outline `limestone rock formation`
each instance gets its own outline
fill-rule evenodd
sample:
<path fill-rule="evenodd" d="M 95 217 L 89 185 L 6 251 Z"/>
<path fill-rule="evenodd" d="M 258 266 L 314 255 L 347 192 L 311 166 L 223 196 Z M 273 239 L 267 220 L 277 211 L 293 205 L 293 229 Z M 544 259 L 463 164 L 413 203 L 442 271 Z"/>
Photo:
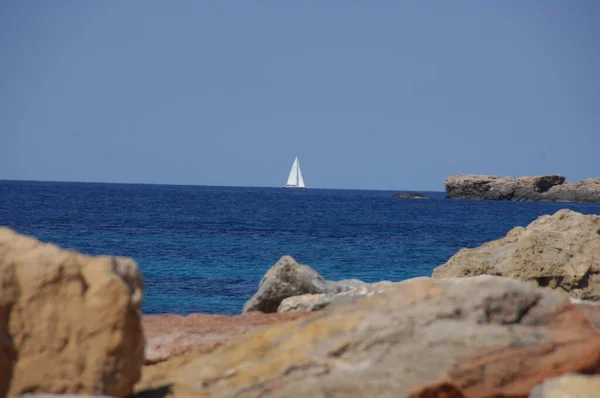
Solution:
<path fill-rule="evenodd" d="M 456 175 L 445 179 L 446 198 L 455 199 L 476 199 L 499 200 L 534 201 L 588 202 L 600 202 L 600 177 L 567 184 L 563 175 L 551 175 L 528 177 L 519 177 L 515 178 L 484 175 Z"/>
<path fill-rule="evenodd" d="M 233 316 L 198 314 L 183 316 L 170 314 L 162 315 L 149 315 L 143 316 L 143 327 L 146 339 L 146 349 L 145 364 L 153 364 L 167 360 L 172 357 L 196 350 L 206 350 L 231 341 L 259 326 L 285 322 L 308 315 L 306 313 L 298 312 L 287 314 L 265 314 L 261 312 L 251 312 L 241 315 Z"/>
<path fill-rule="evenodd" d="M 28 393 L 74 393 L 123 397 L 131 393 L 135 382 L 139 379 L 144 353 L 144 341 L 140 320 L 140 309 L 143 293 L 143 282 L 136 263 L 131 259 L 115 257 L 90 257 L 40 242 L 35 239 L 20 235 L 7 228 L 0 228 L 0 396 Z"/>
<path fill-rule="evenodd" d="M 258 290 L 251 299 L 246 302 L 243 309 L 244 313 L 249 311 L 276 312 L 278 307 L 282 300 L 288 297 L 310 293 L 310 294 L 323 293 L 326 289 L 326 282 L 323 277 L 311 268 L 297 263 L 291 256 L 283 256 L 274 266 L 270 268 L 260 281 Z"/>
<path fill-rule="evenodd" d="M 462 249 L 449 259 L 449 261 L 433 270 L 433 277 L 439 278 L 471 276 L 483 274 L 498 275 L 532 282 L 542 287 L 547 287 L 564 291 L 572 297 L 587 300 L 600 300 L 600 216 L 582 214 L 564 208 L 553 215 L 541 216 L 525 228 L 515 227 L 503 238 L 485 243 L 479 247 L 471 249 Z"/>
<path fill-rule="evenodd" d="M 559 377 L 547 380 L 539 386 L 534 389 L 529 396 L 531 398 L 592 398 L 596 398 L 600 397 L 600 376 L 596 375 L 568 374 Z"/>
<path fill-rule="evenodd" d="M 269 269 L 260 282 L 258 291 L 244 305 L 243 312 L 258 311 L 268 313 L 272 312 L 299 311 L 310 311 L 321 309 L 334 302 L 345 302 L 349 300 L 376 293 L 386 288 L 392 282 L 384 281 L 372 285 L 356 279 L 336 281 L 327 281 L 320 274 L 310 267 L 299 264 L 290 256 L 283 256 L 274 266 Z M 305 296 L 288 302 L 281 307 L 282 301 L 294 296 Z M 309 295 L 319 295 L 319 297 L 309 297 Z M 339 293 L 347 293 L 338 297 Z"/>
<path fill-rule="evenodd" d="M 511 279 L 484 275 L 479 277 L 441 279 L 419 278 L 402 282 L 387 292 L 343 306 L 331 307 L 294 321 L 258 329 L 232 342 L 196 356 L 191 355 L 156 365 L 162 369 L 160 377 L 139 388 L 169 388 L 176 396 L 197 397 L 368 397 L 526 397 L 530 390 L 546 379 L 573 372 L 596 373 L 600 372 L 600 334 L 566 297 L 550 290 L 536 288 L 526 283 Z"/>

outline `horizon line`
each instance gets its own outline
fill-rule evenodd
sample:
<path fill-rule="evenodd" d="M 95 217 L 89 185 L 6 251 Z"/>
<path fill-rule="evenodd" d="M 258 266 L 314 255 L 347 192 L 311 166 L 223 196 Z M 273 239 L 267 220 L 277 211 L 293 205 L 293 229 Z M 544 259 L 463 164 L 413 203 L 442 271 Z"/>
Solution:
<path fill-rule="evenodd" d="M 173 183 L 136 182 L 121 182 L 99 181 L 50 180 L 26 179 L 14 179 L 0 178 L 0 182 L 6 181 L 11 182 L 23 182 L 46 183 L 67 183 L 90 184 L 104 184 L 127 185 L 156 185 L 179 186 L 204 187 L 217 187 L 224 188 L 228 187 L 239 188 L 270 188 L 274 189 L 283 188 L 283 186 L 265 186 L 243 185 L 221 185 Z M 307 187 L 308 190 L 345 190 L 368 191 L 379 191 L 402 192 L 422 192 L 441 193 L 445 192 L 444 190 L 440 191 L 430 190 L 418 190 L 396 189 L 379 189 L 357 188 L 333 188 L 311 187 Z"/>

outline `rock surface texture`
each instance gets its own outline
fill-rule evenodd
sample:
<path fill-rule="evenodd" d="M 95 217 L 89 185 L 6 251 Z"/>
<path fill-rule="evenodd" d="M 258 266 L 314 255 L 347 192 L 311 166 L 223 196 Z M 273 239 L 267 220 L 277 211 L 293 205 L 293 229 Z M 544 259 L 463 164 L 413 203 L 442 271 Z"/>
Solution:
<path fill-rule="evenodd" d="M 143 282 L 135 261 L 126 258 L 110 257 L 89 257 L 20 235 L 7 228 L 0 228 L 0 396 L 28 393 L 76 393 L 97 395 L 126 396 L 132 392 L 134 383 L 139 379 L 144 353 L 144 341 L 140 319 L 140 309 L 143 293 Z"/>
<path fill-rule="evenodd" d="M 549 379 L 533 390 L 529 397 L 532 398 L 596 398 L 600 397 L 600 376 L 583 375 L 579 374 L 568 374 L 557 378 Z"/>
<path fill-rule="evenodd" d="M 564 208 L 553 215 L 542 216 L 524 228 L 515 226 L 504 238 L 488 242 L 479 247 L 471 249 L 462 249 L 442 265 L 433 270 L 433 277 L 438 278 L 471 276 L 483 274 L 498 275 L 533 282 L 542 287 L 547 287 L 564 291 L 572 297 L 587 300 L 600 300 L 600 216 L 592 215 L 585 215 Z"/>
<path fill-rule="evenodd" d="M 316 271 L 309 266 L 298 264 L 291 256 L 283 256 L 274 266 L 269 269 L 260 282 L 258 290 L 251 299 L 246 302 L 243 309 L 244 313 L 251 311 L 260 311 L 265 313 L 295 311 L 313 311 L 322 309 L 331 304 L 341 304 L 353 301 L 359 298 L 379 293 L 394 285 L 392 282 L 384 281 L 373 284 L 366 283 L 355 279 L 336 281 L 327 281 Z"/>
<path fill-rule="evenodd" d="M 600 202 L 600 178 L 594 178 L 572 183 L 566 183 L 563 175 L 551 175 L 528 177 L 519 177 L 515 178 L 484 175 L 455 175 L 445 180 L 446 197 L 452 199 L 476 199 L 499 200 L 532 201 L 592 202 Z"/>
<path fill-rule="evenodd" d="M 299 312 L 287 314 L 266 314 L 259 312 L 252 312 L 242 315 L 234 316 L 199 314 L 192 314 L 187 316 L 173 315 L 151 315 L 143 316 L 143 327 L 146 338 L 146 364 L 152 364 L 164 361 L 172 357 L 196 350 L 206 350 L 231 341 L 247 333 L 258 326 L 285 322 L 302 317 L 308 314 Z"/>
<path fill-rule="evenodd" d="M 195 397 L 419 397 L 526 397 L 534 387 L 547 379 L 569 373 L 596 373 L 600 371 L 600 333 L 592 327 L 586 317 L 563 295 L 511 279 L 486 275 L 470 278 L 431 279 L 418 278 L 402 282 L 387 292 L 343 306 L 331 307 L 294 321 L 258 329 L 234 341 L 197 356 L 163 364 L 160 382 L 137 388 L 166 388 L 176 396 Z"/>

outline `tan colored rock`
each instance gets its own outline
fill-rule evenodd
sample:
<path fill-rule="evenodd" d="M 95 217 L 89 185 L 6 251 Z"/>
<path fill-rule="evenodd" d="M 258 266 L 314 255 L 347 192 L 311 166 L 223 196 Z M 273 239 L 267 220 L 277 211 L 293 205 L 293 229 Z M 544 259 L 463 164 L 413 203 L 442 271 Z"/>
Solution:
<path fill-rule="evenodd" d="M 486 243 L 474 249 L 462 249 L 442 265 L 433 270 L 433 277 L 438 278 L 472 276 L 486 274 L 503 276 L 531 282 L 543 287 L 548 287 L 568 293 L 571 297 L 587 300 L 600 300 L 600 217 L 595 215 L 585 215 L 567 209 L 563 209 L 550 216 L 541 216 L 525 228 L 519 227 L 514 228 L 503 238 Z"/>
<path fill-rule="evenodd" d="M 595 376 L 576 374 L 568 374 L 560 377 L 547 380 L 539 386 L 535 388 L 529 396 L 531 398 L 596 398 L 600 397 L 600 376 L 596 375 Z"/>
<path fill-rule="evenodd" d="M 287 314 L 267 314 L 260 312 L 250 312 L 234 316 L 199 314 L 192 314 L 187 316 L 173 315 L 151 315 L 143 316 L 143 327 L 147 342 L 146 347 L 146 364 L 152 364 L 164 361 L 172 357 L 196 350 L 206 350 L 233 340 L 260 326 L 285 322 L 306 316 L 307 313 L 298 312 Z"/>
<path fill-rule="evenodd" d="M 190 354 L 157 365 L 162 370 L 146 387 L 170 389 L 176 396 L 195 397 L 419 397 L 524 397 L 545 379 L 572 372 L 600 372 L 600 335 L 581 312 L 563 296 L 550 290 L 535 288 L 525 283 L 502 277 L 479 276 L 472 278 L 431 279 L 419 278 L 403 282 L 388 292 L 365 298 L 348 305 L 328 308 L 296 321 L 260 328 L 230 343 L 201 354 Z"/>
<path fill-rule="evenodd" d="M 144 353 L 144 342 L 140 319 L 140 309 L 143 293 L 143 282 L 135 261 L 126 258 L 112 257 L 90 257 L 40 242 L 35 239 L 20 235 L 7 228 L 0 228 L 0 335 L 2 347 L 0 383 L 0 396 L 39 392 L 56 393 L 77 393 L 99 395 L 126 396 L 131 393 L 135 382 L 139 379 Z"/>

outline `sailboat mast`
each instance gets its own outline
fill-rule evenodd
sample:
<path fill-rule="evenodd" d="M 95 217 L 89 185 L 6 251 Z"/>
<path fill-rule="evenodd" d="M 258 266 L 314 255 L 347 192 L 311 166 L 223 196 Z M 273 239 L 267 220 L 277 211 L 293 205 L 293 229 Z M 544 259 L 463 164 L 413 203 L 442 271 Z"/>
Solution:
<path fill-rule="evenodd" d="M 296 158 L 296 186 L 299 186 L 299 161 L 297 157 Z"/>

